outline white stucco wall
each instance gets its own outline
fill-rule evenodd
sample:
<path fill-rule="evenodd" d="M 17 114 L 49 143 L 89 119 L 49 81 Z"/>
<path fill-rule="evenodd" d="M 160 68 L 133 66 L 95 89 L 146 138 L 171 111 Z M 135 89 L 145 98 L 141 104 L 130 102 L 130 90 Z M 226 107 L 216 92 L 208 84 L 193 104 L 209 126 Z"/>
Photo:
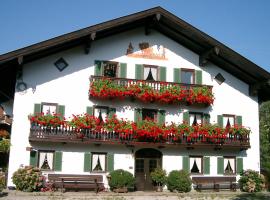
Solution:
<path fill-rule="evenodd" d="M 24 65 L 23 70 L 23 79 L 29 88 L 23 92 L 16 92 L 13 109 L 14 119 L 12 131 L 8 185 L 12 185 L 11 177 L 14 171 L 18 169 L 20 165 L 29 165 L 29 153 L 26 149 L 26 147 L 34 146 L 38 149 L 40 144 L 29 144 L 28 140 L 30 124 L 27 117 L 34 110 L 34 103 L 48 102 L 65 105 L 65 113 L 67 117 L 73 114 L 79 114 L 86 111 L 86 106 L 96 105 L 104 105 L 116 108 L 116 114 L 121 117 L 133 120 L 135 107 L 154 108 L 161 108 L 160 105 L 126 101 L 109 101 L 101 102 L 90 100 L 88 96 L 89 84 L 89 77 L 94 74 L 94 60 L 110 60 L 125 63 L 127 63 L 127 78 L 135 78 L 135 64 L 145 64 L 163 66 L 167 67 L 167 82 L 173 82 L 173 68 L 189 68 L 203 71 L 203 84 L 212 85 L 215 96 L 214 106 L 206 108 L 180 105 L 163 105 L 162 109 L 166 110 L 166 122 L 182 122 L 182 115 L 185 110 L 210 113 L 212 123 L 217 123 L 217 115 L 224 114 L 242 115 L 243 119 L 243 125 L 251 128 L 251 148 L 246 151 L 238 152 L 215 152 L 212 150 L 202 150 L 189 152 L 175 148 L 169 149 L 162 149 L 163 155 L 163 166 L 168 172 L 174 169 L 182 169 L 182 155 L 211 155 L 211 175 L 216 175 L 216 156 L 221 155 L 244 156 L 244 168 L 259 170 L 259 130 L 258 107 L 257 98 L 248 96 L 248 85 L 211 63 L 202 68 L 198 66 L 199 60 L 199 56 L 191 51 L 157 32 L 153 31 L 147 37 L 142 29 L 128 32 L 105 39 L 94 41 L 89 54 L 85 54 L 82 46 L 60 52 Z M 82 169 L 83 165 L 83 153 L 87 146 L 68 145 L 66 148 L 60 144 L 48 145 L 43 144 L 42 148 L 49 149 L 58 149 L 63 151 L 63 173 L 83 173 Z M 166 54 L 167 60 L 158 60 L 126 57 L 125 54 L 130 41 L 136 48 L 140 42 L 148 42 L 152 45 L 160 44 L 166 47 Z M 102 151 L 115 151 L 115 160 L 114 165 L 115 169 L 122 168 L 134 173 L 134 156 L 122 147 L 112 147 L 103 148 Z M 69 65 L 65 70 L 59 72 L 54 65 L 54 62 L 62 56 Z M 221 85 L 217 84 L 213 78 L 217 73 L 221 73 L 225 77 L 226 81 Z"/>

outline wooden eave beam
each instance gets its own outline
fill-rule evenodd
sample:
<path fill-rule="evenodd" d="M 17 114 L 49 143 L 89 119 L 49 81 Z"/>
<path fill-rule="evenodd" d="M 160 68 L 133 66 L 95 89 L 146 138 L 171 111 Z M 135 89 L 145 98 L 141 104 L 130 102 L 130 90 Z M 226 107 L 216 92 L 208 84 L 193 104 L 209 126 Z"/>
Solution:
<path fill-rule="evenodd" d="M 89 35 L 91 36 L 88 36 L 85 42 L 84 48 L 85 54 L 89 54 L 91 47 L 92 41 L 94 41 L 96 37 L 96 32 L 94 32 Z"/>
<path fill-rule="evenodd" d="M 267 79 L 269 80 L 259 82 L 254 84 L 250 84 L 249 87 L 249 95 L 252 96 L 257 96 L 259 94 L 259 90 L 263 88 L 264 87 L 269 87 L 270 85 L 270 79 Z"/>
<path fill-rule="evenodd" d="M 203 53 L 199 56 L 199 66 L 204 67 L 208 62 L 211 56 L 214 55 L 218 56 L 220 51 L 219 47 L 216 46 L 207 51 Z"/>

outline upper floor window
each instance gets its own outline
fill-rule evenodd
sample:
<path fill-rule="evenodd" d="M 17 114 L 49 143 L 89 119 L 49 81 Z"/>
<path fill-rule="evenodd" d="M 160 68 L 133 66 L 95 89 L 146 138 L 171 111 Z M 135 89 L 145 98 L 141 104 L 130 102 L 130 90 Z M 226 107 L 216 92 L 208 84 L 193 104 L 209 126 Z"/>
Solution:
<path fill-rule="evenodd" d="M 147 119 L 151 119 L 155 121 L 157 121 L 157 110 L 151 109 L 142 109 L 142 118 L 143 120 Z"/>
<path fill-rule="evenodd" d="M 53 164 L 54 156 L 54 152 L 52 151 L 39 151 L 38 154 L 38 167 L 42 170 L 53 170 Z"/>
<path fill-rule="evenodd" d="M 105 121 L 108 116 L 109 108 L 104 106 L 95 106 L 93 109 L 94 116 L 98 118 L 99 120 L 99 122 L 105 122 Z"/>
<path fill-rule="evenodd" d="M 235 125 L 235 116 L 234 115 L 230 115 L 224 114 L 223 117 L 223 127 L 225 128 L 230 127 Z"/>
<path fill-rule="evenodd" d="M 181 82 L 187 84 L 194 84 L 195 82 L 195 71 L 192 69 L 181 69 Z"/>
<path fill-rule="evenodd" d="M 189 119 L 190 125 L 196 126 L 197 125 L 201 125 L 203 122 L 203 114 L 201 113 L 193 112 L 189 112 Z"/>
<path fill-rule="evenodd" d="M 42 103 L 41 109 L 41 113 L 42 112 L 45 114 L 50 114 L 57 113 L 57 106 L 59 106 L 55 103 Z"/>
<path fill-rule="evenodd" d="M 110 77 L 117 77 L 118 63 L 116 62 L 107 61 L 103 61 L 102 64 L 103 72 L 103 76 Z"/>
<path fill-rule="evenodd" d="M 155 81 L 159 80 L 158 79 L 158 67 L 156 66 L 144 65 L 144 80 Z"/>

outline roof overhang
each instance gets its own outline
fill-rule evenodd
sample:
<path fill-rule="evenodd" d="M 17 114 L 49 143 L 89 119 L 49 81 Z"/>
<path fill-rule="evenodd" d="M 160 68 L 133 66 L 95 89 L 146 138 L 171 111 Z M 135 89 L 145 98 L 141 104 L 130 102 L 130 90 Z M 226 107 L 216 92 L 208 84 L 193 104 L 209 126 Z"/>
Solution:
<path fill-rule="evenodd" d="M 16 73 L 19 69 L 21 65 L 54 53 L 80 45 L 85 45 L 85 53 L 89 53 L 92 41 L 102 39 L 107 37 L 113 35 L 140 27 L 143 27 L 146 35 L 150 34 L 153 29 L 158 31 L 180 44 L 186 47 L 199 55 L 202 63 L 212 62 L 236 77 L 250 85 L 252 95 L 259 95 L 260 100 L 265 100 L 270 99 L 270 88 L 269 84 L 270 76 L 268 72 L 221 43 L 182 20 L 160 7 L 156 7 L 151 9 L 112 20 L 76 31 L 54 38 L 14 51 L 4 54 L 0 56 L 0 74 L 5 74 L 4 79 L 0 78 L 0 101 L 13 96 L 15 89 L 15 85 Z"/>

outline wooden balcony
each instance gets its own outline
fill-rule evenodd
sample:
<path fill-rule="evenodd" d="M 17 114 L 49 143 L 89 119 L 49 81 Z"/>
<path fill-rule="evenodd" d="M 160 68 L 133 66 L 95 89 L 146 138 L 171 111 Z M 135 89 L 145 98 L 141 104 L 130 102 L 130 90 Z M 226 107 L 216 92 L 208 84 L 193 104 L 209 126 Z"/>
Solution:
<path fill-rule="evenodd" d="M 157 141 L 149 140 L 143 140 L 135 138 L 132 134 L 126 136 L 120 133 L 112 132 L 101 131 L 99 132 L 86 129 L 87 130 L 79 130 L 79 131 L 72 127 L 57 127 L 55 128 L 38 125 L 36 126 L 31 126 L 29 140 L 31 142 L 53 142 L 68 143 L 91 144 L 98 144 L 96 145 L 105 144 L 121 145 L 142 146 L 171 147 L 185 148 L 189 149 L 198 148 L 212 148 L 216 150 L 222 149 L 227 148 L 225 149 L 245 150 L 250 148 L 249 135 L 244 136 L 238 135 L 228 135 L 228 137 L 224 139 L 218 138 L 208 138 L 202 135 L 196 138 L 189 138 L 183 135 L 179 137 L 177 141 L 174 141 L 175 135 L 170 135 Z"/>
<path fill-rule="evenodd" d="M 212 104 L 214 100 L 214 97 L 212 91 L 212 86 L 206 85 L 190 84 L 186 84 L 170 82 L 153 81 L 132 79 L 120 78 L 112 78 L 100 76 L 91 76 L 90 81 L 91 82 L 90 87 L 89 94 L 90 98 L 108 99 L 117 98 L 123 99 L 124 98 L 129 97 L 134 100 L 138 99 L 145 102 L 154 102 L 170 104 L 175 103 L 185 103 L 189 105 L 194 104 L 202 104 L 208 106 Z"/>

